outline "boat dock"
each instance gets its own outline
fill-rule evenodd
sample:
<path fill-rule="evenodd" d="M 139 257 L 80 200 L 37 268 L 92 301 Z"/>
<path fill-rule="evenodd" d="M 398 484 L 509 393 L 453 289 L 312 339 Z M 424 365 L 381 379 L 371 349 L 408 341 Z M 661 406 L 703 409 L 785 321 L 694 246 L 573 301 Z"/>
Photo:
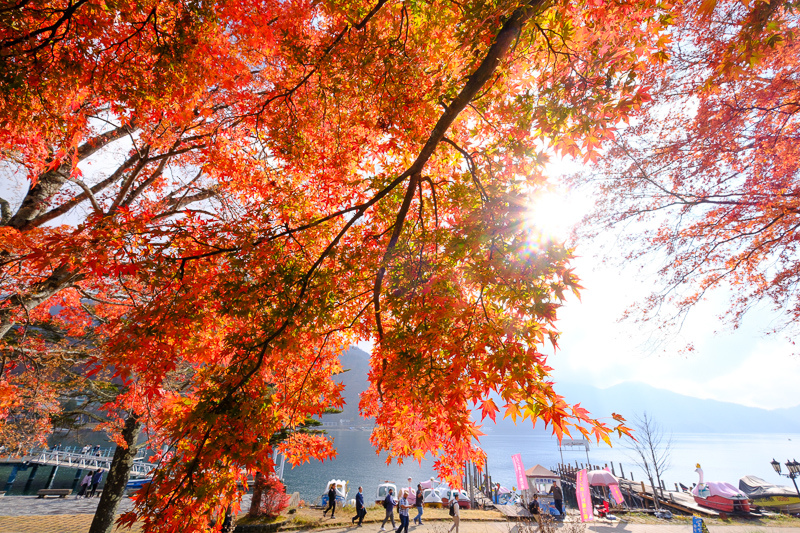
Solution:
<path fill-rule="evenodd" d="M 620 489 L 626 501 L 624 507 L 615 509 L 615 512 L 624 512 L 631 510 L 654 512 L 657 503 L 659 507 L 683 514 L 689 514 L 710 517 L 719 517 L 721 513 L 715 510 L 700 506 L 690 493 L 678 490 L 677 484 L 674 492 L 663 487 L 656 492 L 652 486 L 643 482 L 626 479 L 625 475 L 620 465 L 620 474 L 617 476 L 612 463 L 611 470 L 619 480 Z M 559 464 L 556 470 L 561 477 L 562 481 L 574 486 L 577 472 L 582 469 L 597 470 L 608 468 L 608 465 L 571 465 Z"/>
<path fill-rule="evenodd" d="M 712 509 L 700 506 L 694 499 L 692 495 L 686 492 L 664 490 L 659 492 L 658 497 L 658 504 L 671 510 L 684 513 L 695 514 L 710 517 L 719 517 L 720 513 Z M 620 479 L 620 488 L 623 493 L 636 491 L 643 500 L 652 503 L 655 501 L 656 496 L 652 487 L 642 482 L 636 482 Z"/>

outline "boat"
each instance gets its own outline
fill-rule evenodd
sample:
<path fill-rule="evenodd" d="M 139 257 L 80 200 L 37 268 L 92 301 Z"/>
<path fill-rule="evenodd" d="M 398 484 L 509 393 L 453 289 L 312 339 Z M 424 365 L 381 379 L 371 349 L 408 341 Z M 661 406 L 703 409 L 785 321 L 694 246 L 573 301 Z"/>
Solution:
<path fill-rule="evenodd" d="M 347 502 L 348 490 L 348 481 L 332 479 L 325 486 L 325 491 L 320 502 L 323 507 L 328 507 L 328 491 L 331 485 L 335 485 L 336 493 L 336 506 L 340 507 L 340 508 L 345 506 Z"/>
<path fill-rule="evenodd" d="M 459 504 L 459 509 L 471 509 L 471 501 L 467 495 L 465 491 L 456 489 L 451 491 L 450 498 L 451 499 L 455 497 Z"/>
<path fill-rule="evenodd" d="M 443 482 L 434 489 L 437 494 L 441 500 L 442 506 L 445 507 L 449 505 L 449 501 L 451 492 L 450 486 Z"/>
<path fill-rule="evenodd" d="M 391 490 L 392 488 L 395 499 L 397 499 L 397 488 L 395 484 L 387 480 L 386 479 L 383 483 L 379 484 L 376 492 L 376 496 L 375 503 L 382 506 L 390 488 Z"/>
<path fill-rule="evenodd" d="M 151 482 L 153 478 L 149 477 L 148 478 L 130 479 L 126 484 L 126 490 L 139 490 L 143 486 Z"/>
<path fill-rule="evenodd" d="M 515 491 L 513 493 L 510 489 L 500 486 L 497 491 L 497 501 L 494 503 L 497 505 L 514 505 L 518 503 L 519 497 Z"/>
<path fill-rule="evenodd" d="M 800 496 L 797 491 L 787 486 L 775 485 L 755 476 L 745 476 L 739 479 L 739 489 L 746 494 L 754 506 L 773 511 L 778 511 L 786 513 L 796 513 L 800 512 Z"/>
<path fill-rule="evenodd" d="M 441 508 L 443 505 L 442 499 L 439 494 L 438 489 L 432 488 L 423 489 L 423 506 L 428 507 L 437 508 Z"/>
<path fill-rule="evenodd" d="M 732 485 L 725 482 L 713 482 L 705 483 L 702 467 L 698 463 L 695 471 L 699 474 L 699 483 L 693 488 L 691 492 L 698 505 L 727 513 L 750 513 L 750 502 L 745 493 L 737 489 Z"/>

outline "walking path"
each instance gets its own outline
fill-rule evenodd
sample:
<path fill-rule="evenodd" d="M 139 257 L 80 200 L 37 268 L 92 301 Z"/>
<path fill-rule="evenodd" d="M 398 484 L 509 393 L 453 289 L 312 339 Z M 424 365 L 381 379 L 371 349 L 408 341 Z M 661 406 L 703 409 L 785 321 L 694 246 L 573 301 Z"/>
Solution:
<path fill-rule="evenodd" d="M 85 533 L 89 528 L 99 499 L 77 499 L 73 497 L 65 499 L 39 499 L 34 496 L 0 497 L 0 533 Z M 691 523 L 634 523 L 619 521 L 587 525 L 585 533 L 692 533 Z M 537 529 L 524 523 L 497 520 L 470 520 L 464 517 L 459 528 L 459 533 L 538 533 Z M 735 525 L 708 525 L 709 533 L 800 533 L 800 527 L 781 527 L 765 526 L 754 521 Z M 326 533 L 380 533 L 380 519 L 376 522 L 369 516 L 370 521 L 359 527 L 334 522 L 327 528 L 325 521 L 316 525 L 315 531 Z M 428 519 L 423 526 L 411 526 L 410 533 L 447 533 L 452 523 L 448 518 L 436 520 Z M 579 524 L 567 522 L 556 526 L 558 533 L 582 533 Z M 132 503 L 127 497 L 122 502 L 119 513 L 131 509 Z M 142 530 L 137 524 L 131 531 L 137 533 Z M 346 523 L 349 515 L 343 515 Z M 250 505 L 247 501 L 243 509 Z M 337 516 L 337 522 L 342 518 Z M 389 527 L 388 533 L 393 533 Z"/>

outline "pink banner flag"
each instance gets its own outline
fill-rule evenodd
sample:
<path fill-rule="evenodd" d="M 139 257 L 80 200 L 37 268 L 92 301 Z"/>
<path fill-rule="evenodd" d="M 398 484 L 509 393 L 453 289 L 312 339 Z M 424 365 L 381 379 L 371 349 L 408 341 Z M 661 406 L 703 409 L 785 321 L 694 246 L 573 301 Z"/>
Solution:
<path fill-rule="evenodd" d="M 590 486 L 589 486 L 587 470 L 583 469 L 577 473 L 576 484 L 576 495 L 582 523 L 594 520 L 593 514 L 593 510 L 591 501 Z"/>
<path fill-rule="evenodd" d="M 624 501 L 619 485 L 609 485 L 609 488 L 612 498 L 615 502 L 617 506 L 622 506 L 624 503 Z M 604 467 L 606 471 L 610 471 L 608 467 Z"/>
<path fill-rule="evenodd" d="M 521 491 L 527 490 L 528 486 L 527 480 L 522 460 L 520 454 L 512 455 L 512 461 L 517 480 L 518 489 Z"/>

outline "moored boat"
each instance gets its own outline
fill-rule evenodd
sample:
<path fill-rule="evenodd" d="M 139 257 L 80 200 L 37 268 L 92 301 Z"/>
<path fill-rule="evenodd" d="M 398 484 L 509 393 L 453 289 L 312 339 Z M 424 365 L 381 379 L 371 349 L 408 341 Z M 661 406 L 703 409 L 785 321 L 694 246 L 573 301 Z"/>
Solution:
<path fill-rule="evenodd" d="M 383 483 L 379 484 L 376 492 L 376 496 L 375 503 L 382 506 L 386 497 L 389 492 L 389 489 L 392 489 L 394 498 L 397 499 L 398 497 L 397 492 L 397 488 L 395 484 L 387 480 L 386 479 Z"/>
<path fill-rule="evenodd" d="M 426 507 L 441 508 L 443 504 L 442 499 L 437 489 L 431 488 L 424 488 L 423 491 L 423 505 Z"/>
<path fill-rule="evenodd" d="M 459 504 L 460 509 L 471 509 L 471 501 L 467 495 L 465 491 L 456 489 L 451 492 L 451 500 L 454 496 L 456 498 Z"/>
<path fill-rule="evenodd" d="M 701 506 L 728 513 L 750 513 L 750 502 L 746 494 L 740 491 L 730 484 L 725 482 L 711 482 L 705 483 L 702 469 L 698 463 L 695 471 L 699 474 L 699 483 L 693 488 L 691 492 L 696 502 Z"/>
<path fill-rule="evenodd" d="M 795 490 L 787 486 L 775 485 L 755 476 L 745 476 L 739 479 L 739 489 L 744 492 L 751 501 L 752 505 L 772 511 L 778 511 L 788 513 L 796 513 L 800 512 L 800 497 Z"/>
<path fill-rule="evenodd" d="M 137 490 L 146 484 L 150 483 L 152 480 L 152 478 L 140 478 L 136 479 L 130 479 L 126 484 L 126 490 Z"/>
<path fill-rule="evenodd" d="M 331 485 L 335 485 L 336 495 L 336 505 L 339 507 L 343 507 L 347 504 L 348 488 L 349 481 L 333 479 L 328 482 L 325 487 L 325 491 L 320 502 L 323 507 L 328 507 L 328 490 Z"/>

